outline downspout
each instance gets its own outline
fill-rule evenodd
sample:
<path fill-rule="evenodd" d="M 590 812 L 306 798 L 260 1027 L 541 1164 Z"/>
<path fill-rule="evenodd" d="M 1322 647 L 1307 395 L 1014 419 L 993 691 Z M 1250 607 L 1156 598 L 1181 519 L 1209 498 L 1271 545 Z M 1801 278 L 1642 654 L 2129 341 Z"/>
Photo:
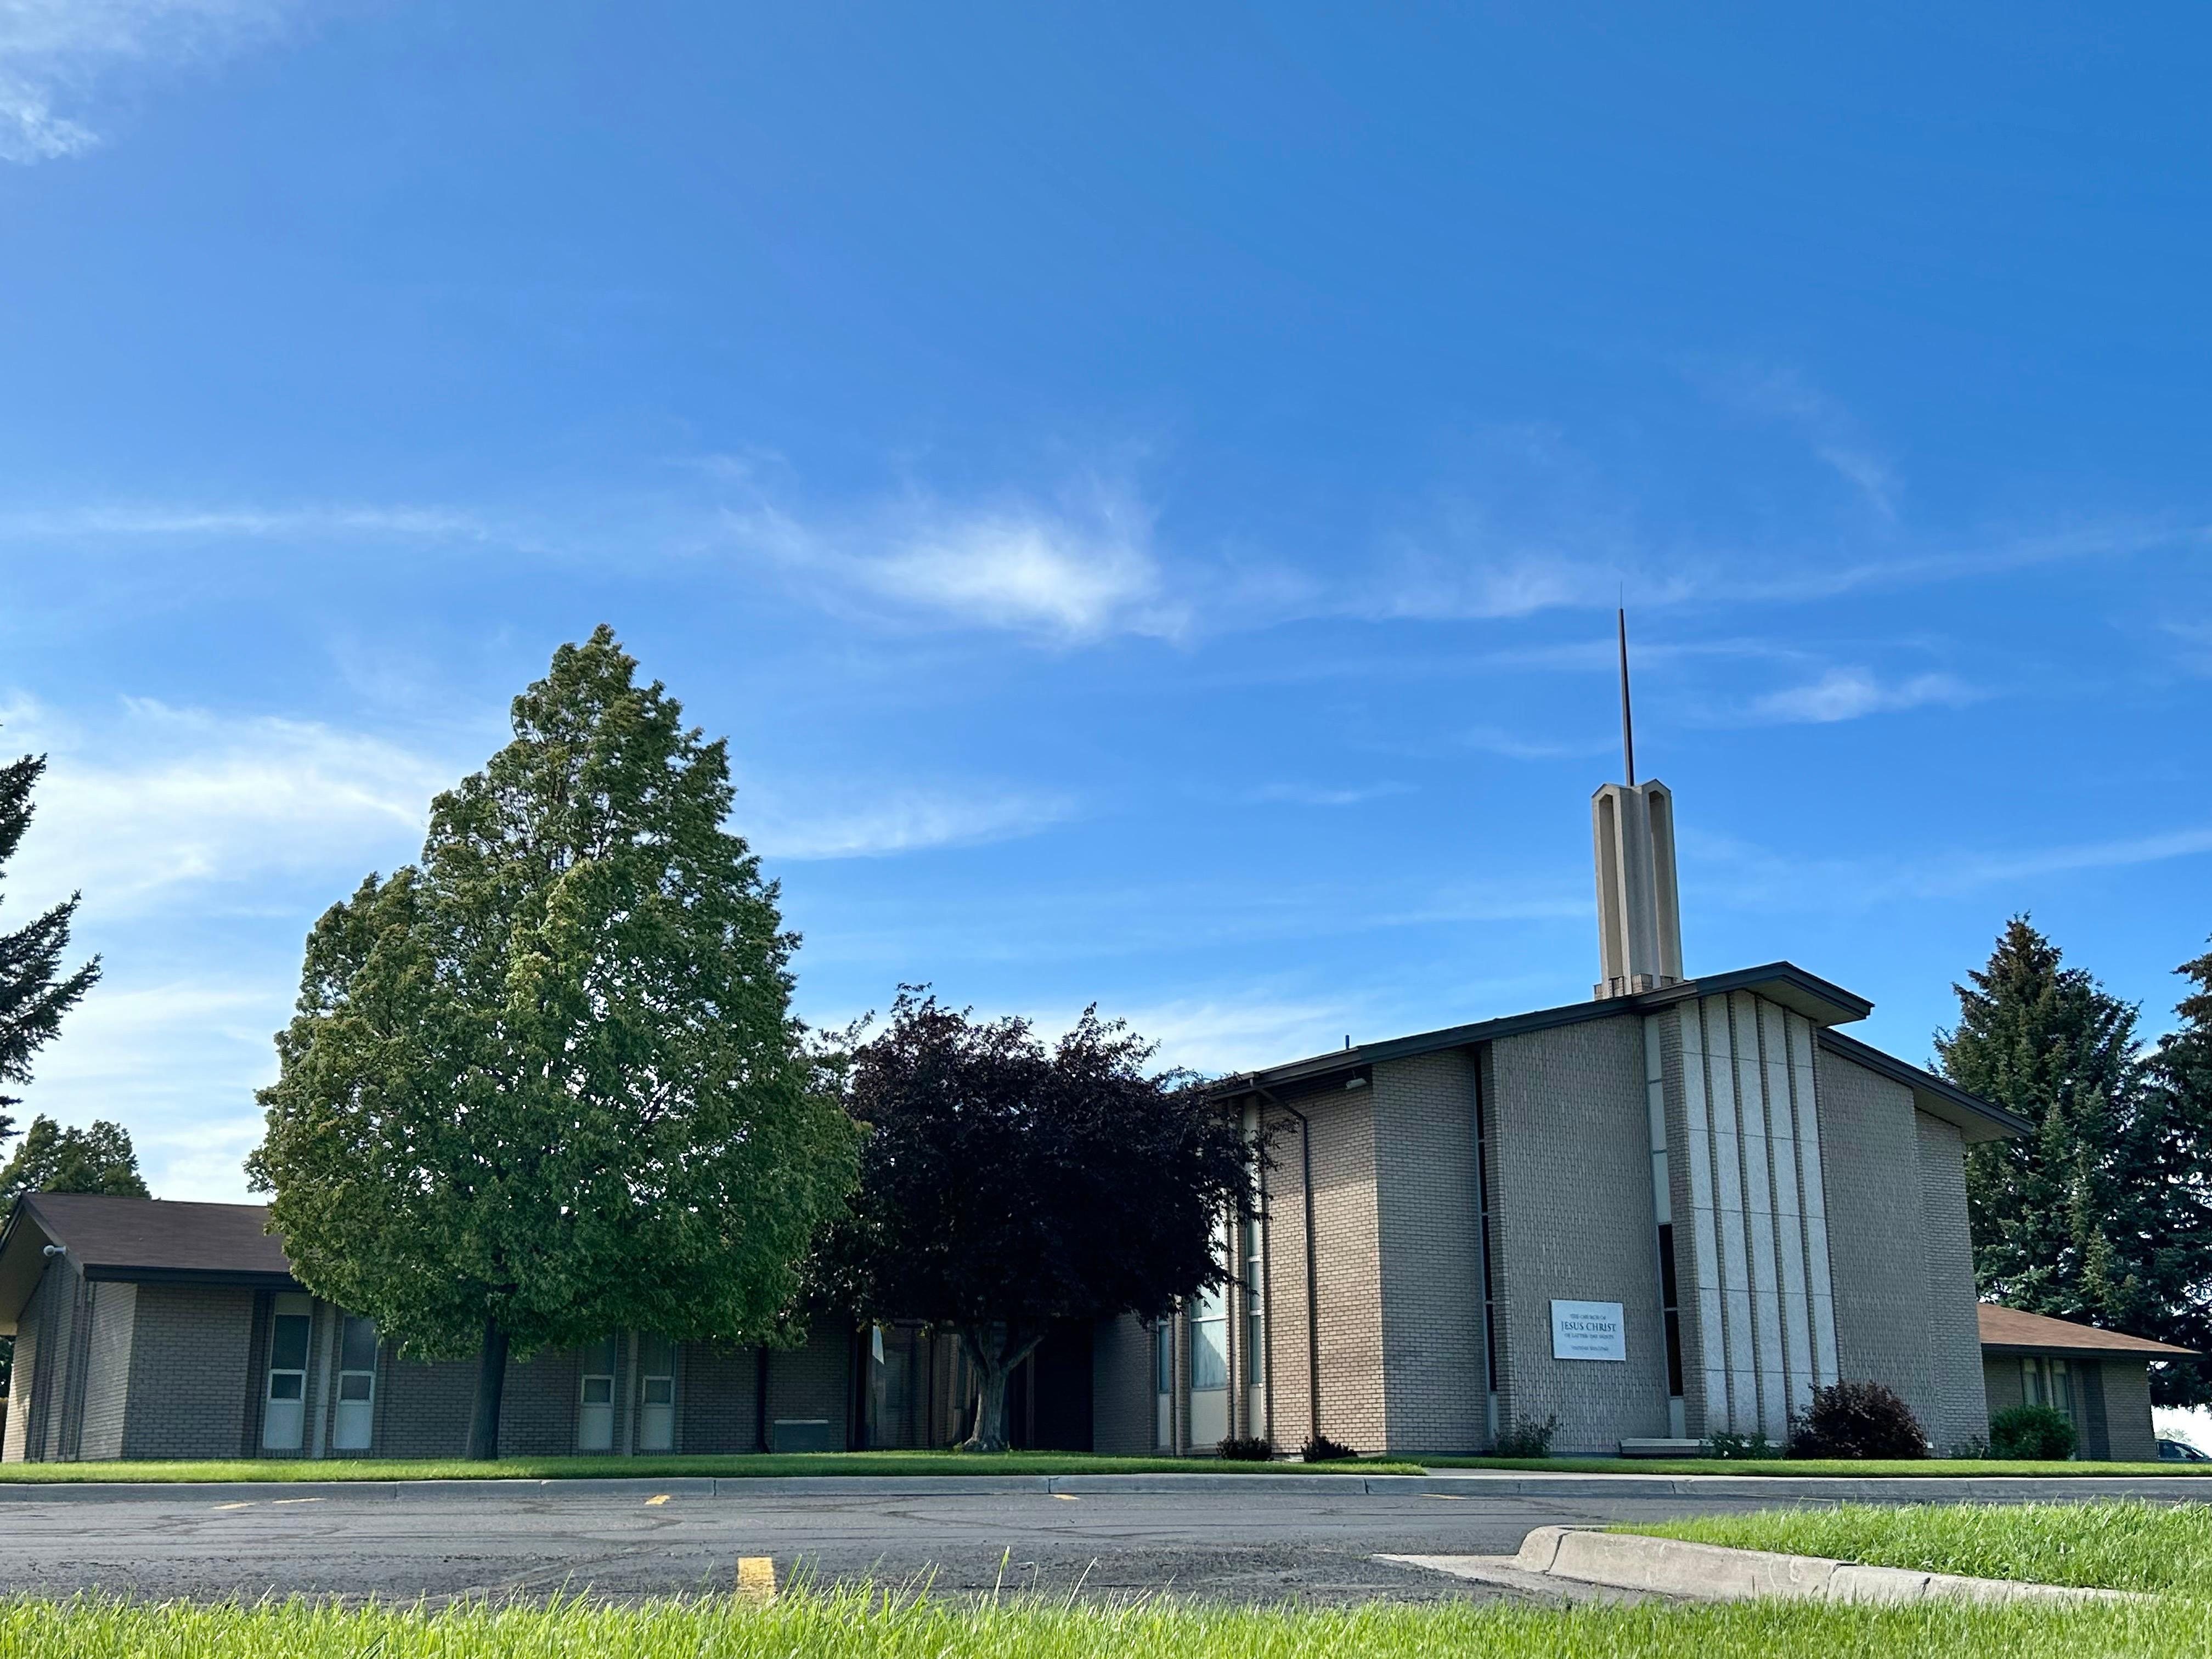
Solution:
<path fill-rule="evenodd" d="M 1260 1098 L 1295 1117 L 1301 1127 L 1302 1194 L 1304 1238 L 1306 1296 L 1309 1331 L 1310 1435 L 1314 1439 L 1322 1438 L 1322 1387 L 1318 1344 L 1319 1328 L 1317 1278 L 1317 1256 L 1310 1119 L 1298 1109 L 1279 1100 L 1255 1082 L 1252 1089 Z"/>

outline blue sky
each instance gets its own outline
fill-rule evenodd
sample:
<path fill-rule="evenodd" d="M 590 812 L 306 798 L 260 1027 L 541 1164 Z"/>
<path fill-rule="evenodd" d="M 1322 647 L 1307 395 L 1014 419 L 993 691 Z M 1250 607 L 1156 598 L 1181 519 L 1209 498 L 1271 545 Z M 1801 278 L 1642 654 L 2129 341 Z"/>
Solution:
<path fill-rule="evenodd" d="M 362 876 L 414 854 L 428 798 L 499 745 L 507 697 L 602 619 L 732 748 L 752 836 L 802 933 L 800 1011 L 827 1023 L 884 1003 L 900 980 L 1055 1024 L 1091 1000 L 1217 1070 L 1587 995 L 1595 969 L 1587 798 L 1619 768 L 1610 630 L 1625 598 L 1637 646 L 1639 764 L 1678 790 L 1690 970 L 1790 958 L 1875 1000 L 1864 1036 L 1915 1060 L 2008 914 L 2023 908 L 2159 1027 L 2212 924 L 2212 586 L 2205 20 L 2187 8 L 1863 7 L 1844 13 L 1565 8 L 900 7 L 177 0 L 32 0 L 0 9 L 0 744 L 52 755 L 40 822 L 9 880 L 10 909 L 82 886 L 82 936 L 108 975 L 42 1063 L 31 1108 L 127 1123 L 161 1194 L 235 1198 L 307 927 Z"/>

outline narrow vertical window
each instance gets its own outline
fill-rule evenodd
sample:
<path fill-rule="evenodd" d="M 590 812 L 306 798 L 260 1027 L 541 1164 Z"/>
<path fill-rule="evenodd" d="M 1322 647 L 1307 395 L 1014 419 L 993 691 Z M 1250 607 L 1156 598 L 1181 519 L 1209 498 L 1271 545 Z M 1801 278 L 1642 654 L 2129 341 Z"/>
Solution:
<path fill-rule="evenodd" d="M 1260 1389 L 1266 1382 L 1267 1355 L 1263 1223 L 1258 1216 L 1248 1217 L 1243 1224 L 1245 1289 L 1247 1386 Z"/>
<path fill-rule="evenodd" d="M 611 1451 L 614 1443 L 614 1393 L 617 1350 L 617 1339 L 610 1337 L 585 1349 L 581 1365 L 578 1412 L 577 1444 L 584 1451 Z"/>
<path fill-rule="evenodd" d="M 312 1299 L 305 1293 L 281 1293 L 274 1297 L 264 1406 L 263 1449 L 295 1451 L 301 1449 L 305 1423 L 306 1377 L 312 1321 Z"/>
<path fill-rule="evenodd" d="M 638 1347 L 641 1411 L 638 1439 L 639 1450 L 667 1452 L 674 1448 L 675 1346 L 667 1338 L 652 1334 L 641 1335 Z"/>
<path fill-rule="evenodd" d="M 373 1319 L 347 1315 L 341 1331 L 337 1407 L 332 1437 L 333 1449 L 341 1451 L 366 1451 L 371 1445 L 379 1336 Z"/>
<path fill-rule="evenodd" d="M 1174 1316 L 1160 1317 L 1153 1325 L 1154 1384 L 1156 1401 L 1156 1445 L 1170 1447 L 1174 1442 L 1174 1401 L 1176 1377 L 1174 1347 Z"/>

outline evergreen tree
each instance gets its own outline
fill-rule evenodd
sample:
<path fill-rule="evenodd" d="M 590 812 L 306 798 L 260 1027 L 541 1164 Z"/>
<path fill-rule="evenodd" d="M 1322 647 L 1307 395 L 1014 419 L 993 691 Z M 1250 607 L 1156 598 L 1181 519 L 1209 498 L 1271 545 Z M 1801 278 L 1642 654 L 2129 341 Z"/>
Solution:
<path fill-rule="evenodd" d="M 2195 987 L 2176 1006 L 2182 1024 L 2160 1040 L 2149 1060 L 2142 1133 L 2142 1164 L 2149 1187 L 2160 1195 L 2161 1212 L 2152 1255 L 2164 1301 L 2161 1317 L 2140 1333 L 2212 1356 L 2212 952 L 2184 963 L 2177 971 Z M 2159 1404 L 2191 1405 L 2212 1402 L 2212 1363 L 2154 1366 L 2152 1371 L 2153 1396 Z"/>
<path fill-rule="evenodd" d="M 339 1305 L 370 1316 L 410 1353 L 481 1359 L 468 1455 L 495 1457 L 506 1358 L 631 1328 L 680 1339 L 763 1340 L 781 1334 L 810 1239 L 852 1181 L 854 1132 L 809 1060 L 788 1006 L 793 947 L 753 854 L 723 825 L 733 801 L 723 743 L 703 743 L 660 684 L 635 685 L 634 663 L 604 626 L 583 646 L 566 646 L 513 706 L 514 742 L 434 803 L 421 865 L 368 880 L 321 919 L 308 940 L 297 1016 L 277 1040 L 281 1078 L 262 1094 L 268 1128 L 248 1171 L 275 1194 L 271 1218 L 302 1284 Z"/>
<path fill-rule="evenodd" d="M 87 1128 L 64 1127 L 42 1114 L 34 1118 L 11 1159 L 0 1170 L 0 1212 L 27 1193 L 99 1194 L 146 1197 L 150 1195 L 140 1173 L 132 1141 L 126 1129 L 110 1121 L 95 1121 Z"/>
<path fill-rule="evenodd" d="M 1967 1186 L 1977 1279 L 1983 1294 L 2018 1308 L 2125 1329 L 2144 1316 L 2148 1293 L 2140 1269 L 2140 1194 L 2127 1191 L 2128 1161 L 2141 1105 L 2142 1066 L 2135 1055 L 2137 1010 L 2108 994 L 2086 970 L 2063 967 L 2060 951 L 2022 915 L 2010 919 L 1985 967 L 1954 988 L 1961 1006 L 1959 1024 L 1935 1038 L 1941 1069 L 1952 1082 L 2027 1119 L 2035 1128 L 2021 1139 L 1984 1143 L 1968 1149 Z"/>
<path fill-rule="evenodd" d="M 81 1000 L 100 977 L 100 963 L 96 957 L 68 974 L 61 969 L 80 896 L 75 894 L 13 932 L 0 932 L 0 1088 L 28 1082 L 32 1056 L 57 1034 L 63 1016 Z M 46 769 L 45 757 L 27 756 L 0 768 L 0 872 L 18 848 L 33 817 L 32 791 Z M 0 1091 L 0 1142 L 15 1133 L 9 1109 L 22 1103 L 20 1097 Z"/>

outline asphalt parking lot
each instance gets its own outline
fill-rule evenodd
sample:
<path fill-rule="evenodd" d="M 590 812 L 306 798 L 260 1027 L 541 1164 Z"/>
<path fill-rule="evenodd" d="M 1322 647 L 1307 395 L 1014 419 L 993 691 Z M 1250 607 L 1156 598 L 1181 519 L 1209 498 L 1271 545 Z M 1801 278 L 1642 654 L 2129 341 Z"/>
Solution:
<path fill-rule="evenodd" d="M 2071 1500 L 2100 1497 L 2200 1501 L 2212 1484 L 2185 1480 L 1910 1480 L 1519 1479 L 1472 1474 L 1446 1479 L 1166 1477 L 1159 1480 L 624 1480 L 553 1481 L 0 1487 L 0 1518 L 12 1547 L 0 1556 L 0 1593 L 211 1600 L 293 1595 L 410 1601 L 583 1594 L 614 1599 L 860 1582 L 953 1595 L 1026 1593 L 1109 1600 L 1159 1595 L 1249 1604 L 1485 1599 L 1499 1592 L 1377 1556 L 1510 1555 L 1534 1526 L 1653 1519 L 1806 1503 Z"/>
<path fill-rule="evenodd" d="M 733 1589 L 742 1560 L 770 1561 L 776 1582 L 927 1583 L 939 1595 L 1025 1591 L 1106 1598 L 1164 1594 L 1242 1603 L 1464 1598 L 1490 1594 L 1474 1585 L 1370 1559 L 1377 1553 L 1510 1553 L 1531 1527 L 1756 1505 L 1704 1500 L 1543 1498 L 1511 1495 L 1194 1492 L 1081 1495 L 951 1492 L 922 1496 L 765 1493 L 737 1497 L 596 1492 L 574 1486 L 514 1494 L 278 1497 L 210 1493 L 0 1503 L 11 1547 L 0 1557 L 0 1591 L 58 1595 L 92 1590 L 149 1599 L 306 1595 L 412 1601 L 580 1591 L 623 1598 Z"/>

